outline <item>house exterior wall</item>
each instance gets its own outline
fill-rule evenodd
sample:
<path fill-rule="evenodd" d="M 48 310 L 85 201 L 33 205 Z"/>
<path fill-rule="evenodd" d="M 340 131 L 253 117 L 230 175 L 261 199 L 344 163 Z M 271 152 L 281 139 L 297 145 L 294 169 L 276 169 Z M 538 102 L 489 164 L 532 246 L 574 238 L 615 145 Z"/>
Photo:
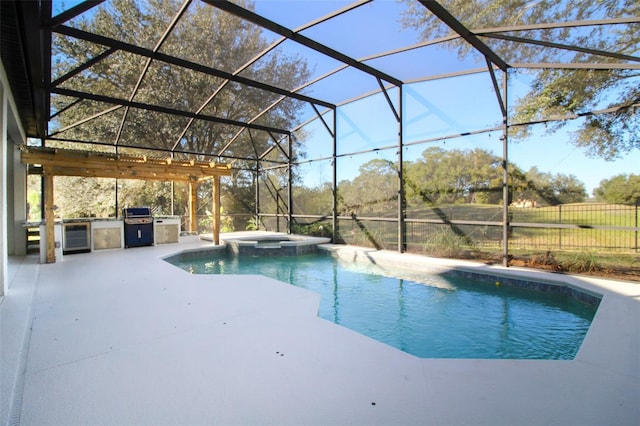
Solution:
<path fill-rule="evenodd" d="M 22 224 L 26 219 L 26 167 L 20 163 L 20 155 L 17 146 L 27 140 L 19 118 L 16 113 L 17 109 L 10 88 L 4 66 L 0 62 L 0 277 L 2 281 L 0 287 L 0 297 L 6 295 L 9 286 L 8 279 L 8 255 L 24 255 L 26 251 L 26 240 Z"/>

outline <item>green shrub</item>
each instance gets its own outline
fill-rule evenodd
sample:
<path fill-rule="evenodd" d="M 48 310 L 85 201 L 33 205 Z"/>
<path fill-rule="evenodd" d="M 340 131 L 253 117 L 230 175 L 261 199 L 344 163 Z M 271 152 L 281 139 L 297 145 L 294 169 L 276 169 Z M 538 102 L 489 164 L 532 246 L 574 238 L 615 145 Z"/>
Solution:
<path fill-rule="evenodd" d="M 247 226 L 246 224 L 245 230 L 254 231 L 259 229 L 257 219 L 254 217 L 247 221 Z"/>
<path fill-rule="evenodd" d="M 300 235 L 306 235 L 320 237 L 327 237 L 331 239 L 333 232 L 331 225 L 326 223 L 320 223 L 302 224 L 294 223 L 292 226 L 292 233 Z"/>
<path fill-rule="evenodd" d="M 587 249 L 573 254 L 564 262 L 565 269 L 570 272 L 583 273 L 590 273 L 598 271 L 602 269 L 600 265 L 597 252 L 591 249 Z"/>
<path fill-rule="evenodd" d="M 455 233 L 451 228 L 442 228 L 430 234 L 428 239 L 424 246 L 424 252 L 431 255 L 443 257 L 449 257 L 454 258 L 467 257 L 474 249 L 472 242 L 465 236 Z"/>

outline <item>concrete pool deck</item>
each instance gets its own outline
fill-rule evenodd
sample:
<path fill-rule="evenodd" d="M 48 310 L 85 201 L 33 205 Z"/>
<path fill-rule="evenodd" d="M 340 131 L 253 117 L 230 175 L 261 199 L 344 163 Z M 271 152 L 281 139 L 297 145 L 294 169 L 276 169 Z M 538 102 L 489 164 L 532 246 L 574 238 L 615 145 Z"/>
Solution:
<path fill-rule="evenodd" d="M 180 250 L 212 246 L 196 237 L 182 237 L 181 243 L 65 256 L 62 262 L 40 266 L 36 257 L 10 258 L 10 288 L 0 306 L 2 333 L 2 424 L 41 425 L 135 424 L 140 425 L 303 425 L 423 425 L 480 424 L 637 425 L 640 421 L 640 284 L 508 268 L 510 274 L 537 279 L 563 281 L 603 296 L 598 312 L 575 361 L 420 359 L 317 317 L 318 295 L 262 276 L 191 275 L 161 259 Z M 506 268 L 438 259 L 429 260 L 445 267 L 457 264 L 483 272 L 502 273 Z"/>

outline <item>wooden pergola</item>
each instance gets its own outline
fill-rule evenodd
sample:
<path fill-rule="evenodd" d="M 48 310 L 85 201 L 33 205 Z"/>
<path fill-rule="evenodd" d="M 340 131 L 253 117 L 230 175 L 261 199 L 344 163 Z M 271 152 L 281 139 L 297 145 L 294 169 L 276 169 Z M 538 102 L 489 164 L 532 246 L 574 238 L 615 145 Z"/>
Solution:
<path fill-rule="evenodd" d="M 38 172 L 44 176 L 44 216 L 47 247 L 46 252 L 47 263 L 55 262 L 53 176 L 72 176 L 169 181 L 181 181 L 189 183 L 189 197 L 190 231 L 196 232 L 196 218 L 195 211 L 198 184 L 205 180 L 212 179 L 213 207 L 212 233 L 214 244 L 220 244 L 220 176 L 231 176 L 231 165 L 212 162 L 140 156 L 99 152 L 80 151 L 22 145 L 21 150 L 21 163 L 39 167 Z"/>

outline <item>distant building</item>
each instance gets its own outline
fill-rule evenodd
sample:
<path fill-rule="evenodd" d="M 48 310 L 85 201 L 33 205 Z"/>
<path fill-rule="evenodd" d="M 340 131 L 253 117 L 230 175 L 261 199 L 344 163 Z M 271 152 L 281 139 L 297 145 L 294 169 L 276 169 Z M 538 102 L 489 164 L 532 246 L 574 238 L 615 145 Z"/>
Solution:
<path fill-rule="evenodd" d="M 515 201 L 514 201 L 509 205 L 513 207 L 524 208 L 534 208 L 538 207 L 538 205 L 537 201 L 530 199 L 519 199 Z"/>

